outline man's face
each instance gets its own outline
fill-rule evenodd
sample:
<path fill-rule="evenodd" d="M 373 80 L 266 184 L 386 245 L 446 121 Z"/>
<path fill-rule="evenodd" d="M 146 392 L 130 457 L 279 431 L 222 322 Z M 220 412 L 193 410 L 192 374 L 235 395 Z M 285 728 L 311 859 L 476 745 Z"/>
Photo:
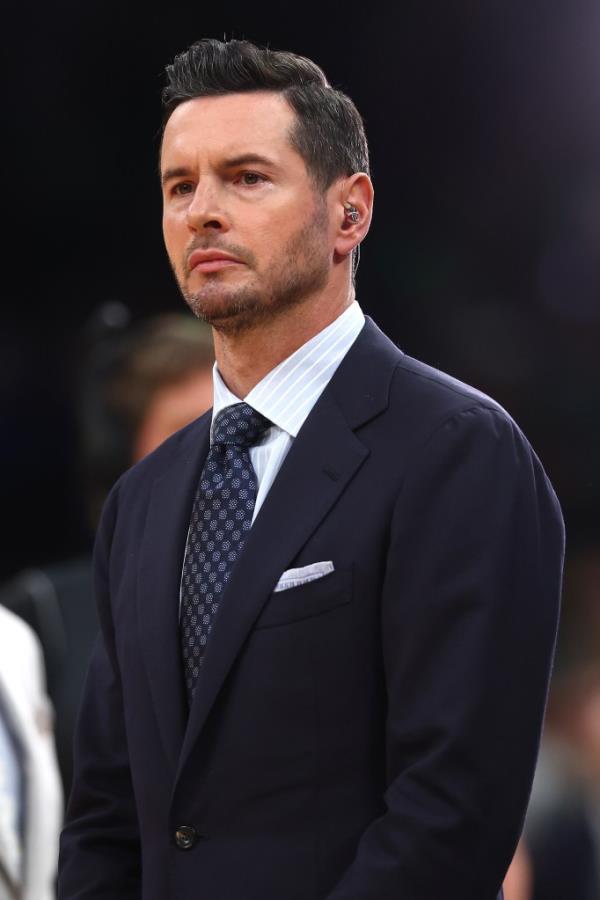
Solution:
<path fill-rule="evenodd" d="M 161 172 L 163 195 L 163 232 L 170 261 L 184 297 L 195 314 L 223 332 L 239 332 L 266 321 L 325 288 L 332 266 L 334 237 L 330 226 L 326 197 L 319 195 L 300 155 L 292 147 L 288 136 L 296 118 L 286 101 L 276 93 L 258 92 L 192 99 L 176 108 L 165 127 L 161 158 Z"/>

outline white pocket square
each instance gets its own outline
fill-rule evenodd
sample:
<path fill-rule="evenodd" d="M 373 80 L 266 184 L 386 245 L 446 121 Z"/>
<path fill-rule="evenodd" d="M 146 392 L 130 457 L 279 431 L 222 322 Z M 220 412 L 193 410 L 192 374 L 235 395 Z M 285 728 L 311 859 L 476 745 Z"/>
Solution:
<path fill-rule="evenodd" d="M 289 569 L 284 572 L 278 581 L 273 592 L 278 592 L 302 585 L 320 578 L 334 571 L 334 566 L 332 561 L 324 561 L 315 563 L 302 567 Z"/>

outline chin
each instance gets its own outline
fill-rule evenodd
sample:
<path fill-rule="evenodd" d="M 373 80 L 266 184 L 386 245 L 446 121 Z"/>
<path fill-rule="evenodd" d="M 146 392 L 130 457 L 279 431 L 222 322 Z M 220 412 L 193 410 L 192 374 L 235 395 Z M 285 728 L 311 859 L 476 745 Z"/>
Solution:
<path fill-rule="evenodd" d="M 202 291 L 195 294 L 187 291 L 184 294 L 185 300 L 195 316 L 206 322 L 216 329 L 227 332 L 237 332 L 251 327 L 264 319 L 265 310 L 260 298 L 255 293 L 226 291 L 221 290 L 217 291 Z"/>

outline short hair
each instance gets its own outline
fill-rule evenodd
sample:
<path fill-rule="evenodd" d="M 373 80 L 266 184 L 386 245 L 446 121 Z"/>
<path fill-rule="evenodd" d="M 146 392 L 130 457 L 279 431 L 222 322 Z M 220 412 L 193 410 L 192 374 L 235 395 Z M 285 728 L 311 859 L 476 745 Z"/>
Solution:
<path fill-rule="evenodd" d="M 212 330 L 204 323 L 188 315 L 176 313 L 165 313 L 139 323 L 122 347 L 120 364 L 115 367 L 112 379 L 107 380 L 107 401 L 112 414 L 118 419 L 128 435 L 132 446 L 157 392 L 162 388 L 178 384 L 200 371 L 212 371 L 214 356 Z"/>
<path fill-rule="evenodd" d="M 135 440 L 157 393 L 161 388 L 181 383 L 199 371 L 210 373 L 214 360 L 212 332 L 209 326 L 190 315 L 179 313 L 165 313 L 143 320 L 121 332 L 107 333 L 96 338 L 85 359 L 79 386 L 79 420 L 82 475 L 89 519 L 96 526 L 103 502 L 109 490 L 120 475 L 131 466 Z"/>
<path fill-rule="evenodd" d="M 311 60 L 288 51 L 275 51 L 244 40 L 221 41 L 207 38 L 194 43 L 166 67 L 167 83 L 162 92 L 163 116 L 163 129 L 175 108 L 183 102 L 200 97 L 260 91 L 281 93 L 297 116 L 290 134 L 291 144 L 303 159 L 309 173 L 318 187 L 325 191 L 337 178 L 360 172 L 369 173 L 368 147 L 362 118 L 352 100 L 341 91 L 331 86 L 322 70 Z"/>

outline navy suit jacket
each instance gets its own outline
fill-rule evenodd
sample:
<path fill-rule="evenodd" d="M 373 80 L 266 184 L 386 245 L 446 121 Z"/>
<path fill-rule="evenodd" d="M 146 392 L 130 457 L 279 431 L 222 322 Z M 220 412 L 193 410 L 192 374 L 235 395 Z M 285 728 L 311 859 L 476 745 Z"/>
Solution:
<path fill-rule="evenodd" d="M 564 530 L 557 500 L 535 454 L 511 418 L 490 398 L 406 356 L 369 320 L 304 424 L 253 524 L 216 616 L 196 694 L 188 717 L 182 683 L 178 626 L 179 581 L 192 501 L 209 444 L 210 413 L 178 433 L 119 480 L 107 502 L 97 540 L 96 571 L 101 634 L 88 675 L 76 739 L 75 782 L 62 843 L 59 897 L 65 900 L 495 900 L 519 835 L 534 769 L 557 625 Z M 272 593 L 283 570 L 331 559 L 336 571 L 308 584 Z"/>

